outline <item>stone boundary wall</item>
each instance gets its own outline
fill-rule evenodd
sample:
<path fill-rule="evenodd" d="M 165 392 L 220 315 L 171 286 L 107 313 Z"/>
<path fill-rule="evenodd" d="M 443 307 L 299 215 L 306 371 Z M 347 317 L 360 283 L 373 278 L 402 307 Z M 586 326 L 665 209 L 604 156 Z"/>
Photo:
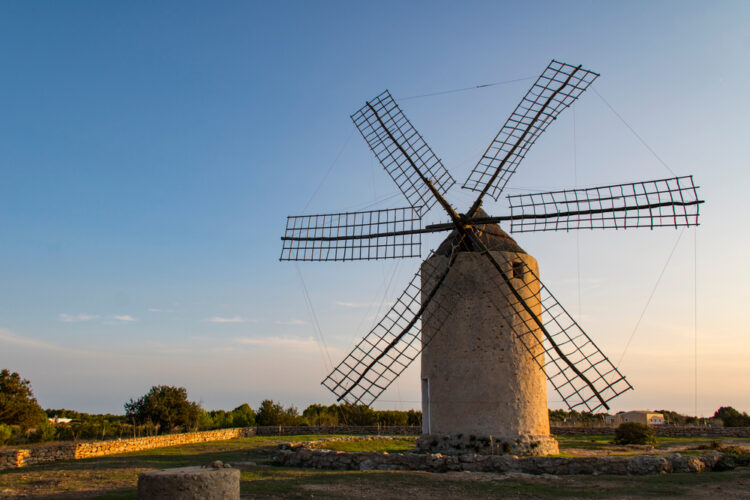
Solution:
<path fill-rule="evenodd" d="M 273 457 L 276 462 L 285 466 L 337 470 L 414 470 L 438 473 L 454 471 L 539 474 L 567 475 L 572 474 L 597 474 L 637 475 L 682 472 L 705 472 L 717 469 L 722 456 L 717 452 L 701 456 L 683 456 L 676 454 L 668 457 L 640 456 L 562 457 L 519 457 L 504 455 L 456 455 L 401 453 L 392 454 L 375 452 L 345 452 L 322 449 L 313 449 L 295 444 L 282 445 Z"/>
<path fill-rule="evenodd" d="M 421 426 L 258 426 L 256 434 L 260 436 L 301 435 L 310 434 L 338 434 L 361 435 L 419 435 L 421 432 Z"/>
<path fill-rule="evenodd" d="M 269 426 L 265 427 L 257 427 L 257 435 L 264 436 L 302 435 L 307 434 L 381 435 L 421 435 L 421 427 L 417 426 Z M 656 436 L 669 437 L 750 437 L 750 427 L 723 427 L 669 426 L 654 426 Z M 601 435 L 614 434 L 616 427 L 566 426 L 557 426 L 551 425 L 551 435 Z"/>
<path fill-rule="evenodd" d="M 74 443 L 75 442 L 36 446 L 23 449 L 0 451 L 0 469 L 15 468 L 64 460 L 80 459 L 124 453 L 148 449 L 212 441 L 226 440 L 255 435 L 256 427 L 236 428 L 177 434 L 172 434 L 138 438 Z"/>
<path fill-rule="evenodd" d="M 750 427 L 713 427 L 677 426 L 654 426 L 654 431 L 656 436 L 665 437 L 750 437 Z M 551 434 L 556 435 L 599 435 L 614 434 L 616 427 L 563 427 L 551 426 Z"/>

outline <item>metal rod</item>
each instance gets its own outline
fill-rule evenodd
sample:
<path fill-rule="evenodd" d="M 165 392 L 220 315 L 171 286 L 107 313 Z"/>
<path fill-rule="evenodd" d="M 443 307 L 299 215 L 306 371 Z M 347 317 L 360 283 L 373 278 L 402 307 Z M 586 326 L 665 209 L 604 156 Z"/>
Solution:
<path fill-rule="evenodd" d="M 419 169 L 401 145 L 396 140 L 393 136 L 371 104 L 367 101 L 367 105 L 373 113 L 376 118 L 391 140 L 404 156 L 411 166 L 416 172 L 420 178 L 427 186 L 438 201 L 451 218 L 454 224 L 458 227 L 461 223 L 459 215 L 440 193 L 431 182 Z"/>
<path fill-rule="evenodd" d="M 689 206 L 703 204 L 705 200 L 697 200 L 688 202 L 673 201 L 651 204 L 612 208 L 582 210 L 578 210 L 545 214 L 529 214 L 502 216 L 494 216 L 466 219 L 463 223 L 468 226 L 472 226 L 484 224 L 490 224 L 507 221 L 568 217 L 578 215 L 589 215 L 602 213 L 645 210 L 669 206 Z M 327 241 L 350 240 L 374 238 L 380 238 L 413 234 L 422 234 L 445 231 L 455 229 L 456 225 L 452 222 L 428 225 L 424 228 L 419 229 L 367 234 L 324 237 L 290 237 L 282 236 L 281 241 Z"/>
<path fill-rule="evenodd" d="M 588 385 L 605 408 L 610 409 L 606 402 L 596 389 L 593 384 L 567 357 L 560 349 L 544 326 L 541 320 L 531 309 L 515 288 L 503 270 L 501 266 L 491 254 L 489 250 L 475 233 L 473 229 L 466 229 L 466 233 L 482 254 L 486 256 L 499 273 L 518 302 L 522 304 L 525 310 L 539 327 L 556 352 L 575 373 Z"/>
<path fill-rule="evenodd" d="M 415 234 L 420 234 L 444 231 L 447 229 L 441 227 L 436 229 L 431 226 L 428 228 L 379 233 L 353 235 L 335 236 L 322 236 L 318 237 L 314 236 L 310 237 L 292 237 L 282 236 L 280 240 L 287 241 L 328 241 L 351 240 L 374 238 L 382 238 L 396 236 Z M 450 230 L 455 226 L 451 223 L 442 224 L 448 226 Z"/>
<path fill-rule="evenodd" d="M 641 205 L 610 208 L 580 210 L 576 210 L 543 214 L 525 214 L 513 216 L 486 217 L 469 219 L 466 223 L 473 224 L 485 224 L 511 220 L 534 219 L 541 219 L 561 217 L 566 217 L 578 215 L 589 215 L 602 213 L 645 210 L 669 206 L 688 206 L 702 204 L 705 200 L 695 200 L 687 202 L 672 201 Z M 425 228 L 431 228 L 434 226 L 428 226 Z"/>
<path fill-rule="evenodd" d="M 342 395 L 337 398 L 337 402 L 346 397 L 354 388 L 358 386 L 361 381 L 364 377 L 382 357 L 396 345 L 401 339 L 416 323 L 420 319 L 426 308 L 434 297 L 442 284 L 445 280 L 459 252 L 453 251 L 446 270 L 435 285 L 428 296 L 423 300 L 421 305 L 414 317 L 406 326 L 399 335 L 396 336 L 393 340 L 363 371 L 356 380 Z"/>
<path fill-rule="evenodd" d="M 510 150 L 497 168 L 495 172 L 483 189 L 467 213 L 470 218 L 474 215 L 481 205 L 483 198 L 501 171 L 504 166 L 531 129 L 543 112 L 558 93 L 568 84 L 575 73 L 583 67 L 579 64 L 568 76 L 564 83 L 556 90 L 551 94 L 545 103 L 540 109 L 522 135 Z"/>

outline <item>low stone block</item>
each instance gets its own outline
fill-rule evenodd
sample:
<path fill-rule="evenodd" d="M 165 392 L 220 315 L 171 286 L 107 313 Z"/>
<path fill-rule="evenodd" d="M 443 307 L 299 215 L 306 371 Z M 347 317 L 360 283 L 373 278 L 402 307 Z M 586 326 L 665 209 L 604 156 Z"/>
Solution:
<path fill-rule="evenodd" d="M 138 477 L 138 500 L 197 500 L 201 499 L 222 500 L 239 500 L 239 489 L 240 470 L 227 467 L 222 467 L 211 466 L 207 467 L 194 466 L 178 468 L 143 472 Z"/>

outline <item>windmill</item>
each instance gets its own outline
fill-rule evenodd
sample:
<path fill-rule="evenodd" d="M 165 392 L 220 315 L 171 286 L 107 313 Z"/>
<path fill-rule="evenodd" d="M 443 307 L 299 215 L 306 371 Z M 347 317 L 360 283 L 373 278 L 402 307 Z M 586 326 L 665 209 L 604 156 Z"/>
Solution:
<path fill-rule="evenodd" d="M 410 207 L 369 211 L 287 217 L 281 261 L 341 261 L 421 257 L 421 234 L 449 231 L 447 239 L 429 255 L 389 311 L 322 382 L 342 402 L 371 405 L 422 352 L 423 447 L 443 451 L 491 447 L 500 439 L 506 452 L 540 454 L 555 452 L 558 446 L 549 435 L 545 378 L 569 408 L 593 412 L 632 387 L 539 279 L 538 265 L 497 224 L 507 223 L 511 232 L 678 227 L 697 226 L 700 201 L 691 176 L 612 185 L 508 196 L 510 215 L 490 216 L 481 209 L 485 195 L 497 200 L 532 145 L 565 108 L 571 106 L 599 75 L 587 69 L 553 60 L 535 81 L 472 170 L 463 188 L 479 193 L 474 203 L 461 214 L 444 197 L 456 182 L 386 90 L 350 116 L 366 142 L 406 198 Z M 447 215 L 448 222 L 423 226 L 423 216 L 437 203 Z"/>

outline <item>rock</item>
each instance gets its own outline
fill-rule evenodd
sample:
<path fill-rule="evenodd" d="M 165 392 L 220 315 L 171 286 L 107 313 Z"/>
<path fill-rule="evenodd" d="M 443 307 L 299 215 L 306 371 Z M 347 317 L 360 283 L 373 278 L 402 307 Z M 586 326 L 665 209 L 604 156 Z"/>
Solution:
<path fill-rule="evenodd" d="M 213 464 L 221 461 L 216 461 L 208 468 L 198 466 L 143 472 L 138 476 L 138 500 L 195 500 L 204 499 L 239 500 L 239 486 L 240 470 L 231 468 L 214 468 Z"/>
<path fill-rule="evenodd" d="M 702 461 L 699 457 L 683 457 L 678 454 L 671 458 L 671 467 L 673 472 L 703 472 L 708 469 L 707 464 Z"/>
<path fill-rule="evenodd" d="M 628 463 L 627 470 L 628 474 L 641 475 L 665 472 L 669 472 L 671 463 L 667 459 L 659 457 L 645 456 L 634 456 Z"/>
<path fill-rule="evenodd" d="M 212 467 L 216 469 L 223 468 L 223 463 L 222 461 L 216 460 L 211 463 L 211 467 Z"/>

